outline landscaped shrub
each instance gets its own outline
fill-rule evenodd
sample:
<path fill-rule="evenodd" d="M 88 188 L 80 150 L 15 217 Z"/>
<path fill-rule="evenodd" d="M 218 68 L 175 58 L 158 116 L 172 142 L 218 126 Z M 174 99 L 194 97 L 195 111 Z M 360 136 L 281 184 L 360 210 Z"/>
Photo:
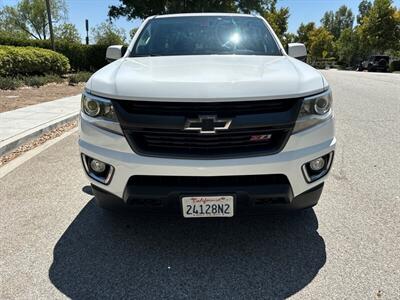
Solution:
<path fill-rule="evenodd" d="M 56 41 L 55 44 L 56 52 L 60 53 L 67 57 L 72 68 L 76 71 L 82 70 L 89 71 L 96 71 L 107 64 L 105 57 L 107 48 L 107 45 L 84 45 L 77 43 L 72 43 L 60 41 Z M 49 40 L 16 39 L 0 36 L 0 45 L 25 46 L 30 46 L 48 49 L 52 49 L 51 44 Z"/>
<path fill-rule="evenodd" d="M 82 82 L 87 82 L 92 74 L 93 73 L 87 72 L 78 72 L 78 73 L 70 75 L 69 78 L 69 84 L 76 84 Z"/>
<path fill-rule="evenodd" d="M 390 71 L 392 72 L 396 71 L 400 71 L 400 60 L 396 60 L 398 61 L 392 61 L 390 64 Z"/>
<path fill-rule="evenodd" d="M 40 76 L 34 75 L 36 76 L 27 76 L 22 79 L 25 85 L 30 86 L 39 87 L 45 85 L 49 83 L 60 83 L 64 82 L 64 79 L 61 77 L 57 75 L 50 75 Z"/>
<path fill-rule="evenodd" d="M 23 81 L 17 78 L 13 77 L 0 77 L 0 89 L 3 90 L 14 90 L 23 85 Z"/>
<path fill-rule="evenodd" d="M 38 87 L 51 83 L 62 83 L 66 80 L 58 75 L 47 75 L 41 76 L 35 75 L 33 76 L 23 76 L 9 77 L 11 76 L 4 77 L 0 77 L 0 90 L 13 90 L 25 85 L 27 86 Z"/>
<path fill-rule="evenodd" d="M 31 47 L 0 46 L 0 76 L 15 76 L 21 74 L 26 75 L 35 74 L 33 75 L 44 74 L 63 74 L 67 72 L 70 67 L 68 59 L 63 55 L 59 53 L 46 49 Z"/>

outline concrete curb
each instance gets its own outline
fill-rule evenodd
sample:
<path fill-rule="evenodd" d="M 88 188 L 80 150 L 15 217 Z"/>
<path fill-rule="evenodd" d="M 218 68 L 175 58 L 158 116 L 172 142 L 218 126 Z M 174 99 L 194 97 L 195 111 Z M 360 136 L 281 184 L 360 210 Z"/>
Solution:
<path fill-rule="evenodd" d="M 23 164 L 30 159 L 34 157 L 42 152 L 67 137 L 77 132 L 78 128 L 74 127 L 76 128 L 71 129 L 71 130 L 64 133 L 60 136 L 53 139 L 47 141 L 43 144 L 39 145 L 39 146 L 28 151 L 19 156 L 2 166 L 0 166 L 0 179 L 4 177 L 18 167 Z"/>
<path fill-rule="evenodd" d="M 6 140 L 0 143 L 0 156 L 13 151 L 21 145 L 30 141 L 38 137 L 43 134 L 52 130 L 64 124 L 78 119 L 79 112 L 75 112 L 70 114 L 57 118 L 25 131 Z"/>

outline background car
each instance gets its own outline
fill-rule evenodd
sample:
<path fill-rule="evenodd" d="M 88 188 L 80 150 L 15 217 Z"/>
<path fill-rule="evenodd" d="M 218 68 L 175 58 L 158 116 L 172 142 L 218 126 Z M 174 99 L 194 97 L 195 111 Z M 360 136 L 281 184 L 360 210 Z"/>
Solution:
<path fill-rule="evenodd" d="M 368 72 L 377 72 L 375 71 L 387 72 L 388 70 L 390 57 L 389 56 L 377 55 L 373 55 L 375 56 L 370 56 L 368 60 L 364 61 L 362 61 L 358 69 L 360 71 L 368 70 Z"/>

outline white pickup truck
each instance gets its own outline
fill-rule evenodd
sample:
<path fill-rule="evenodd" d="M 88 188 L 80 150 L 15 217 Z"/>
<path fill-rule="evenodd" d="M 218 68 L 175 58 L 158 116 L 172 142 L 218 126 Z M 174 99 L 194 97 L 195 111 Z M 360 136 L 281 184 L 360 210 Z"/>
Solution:
<path fill-rule="evenodd" d="M 261 17 L 238 14 L 206 13 L 153 16 L 145 20 L 124 54 L 121 46 L 110 46 L 107 51 L 107 59 L 114 61 L 96 72 L 89 80 L 83 93 L 79 143 L 83 165 L 98 203 L 103 208 L 130 208 L 143 211 L 174 213 L 188 218 L 207 217 L 231 217 L 236 215 L 286 209 L 304 209 L 317 204 L 333 160 L 335 144 L 331 89 L 321 73 L 298 59 L 306 57 L 306 50 L 303 44 L 289 44 L 287 53 L 268 23 Z"/>

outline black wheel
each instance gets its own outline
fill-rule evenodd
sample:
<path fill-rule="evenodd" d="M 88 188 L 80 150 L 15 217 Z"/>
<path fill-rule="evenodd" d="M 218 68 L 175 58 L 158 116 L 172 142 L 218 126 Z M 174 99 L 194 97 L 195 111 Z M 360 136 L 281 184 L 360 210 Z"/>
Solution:
<path fill-rule="evenodd" d="M 388 65 L 386 60 L 385 59 L 381 59 L 380 61 L 379 59 L 378 65 L 380 69 L 381 70 L 383 71 L 381 72 L 387 72 L 388 68 Z"/>

